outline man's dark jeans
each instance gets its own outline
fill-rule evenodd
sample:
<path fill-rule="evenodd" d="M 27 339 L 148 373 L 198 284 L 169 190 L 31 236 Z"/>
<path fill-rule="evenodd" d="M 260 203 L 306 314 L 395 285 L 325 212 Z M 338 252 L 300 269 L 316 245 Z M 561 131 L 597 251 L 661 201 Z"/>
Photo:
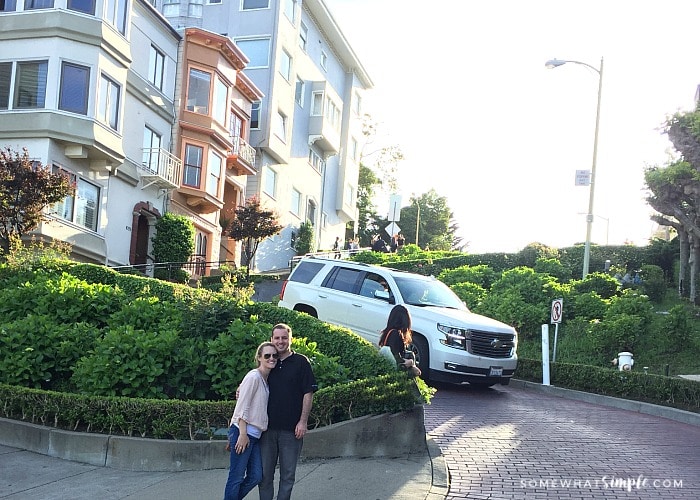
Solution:
<path fill-rule="evenodd" d="M 259 486 L 259 500 L 272 500 L 274 496 L 274 478 L 276 466 L 279 460 L 280 477 L 277 500 L 290 500 L 292 490 L 295 480 L 296 467 L 302 449 L 303 439 L 296 439 L 293 431 L 267 430 L 262 436 L 259 443 L 262 456 L 263 472 L 263 478 Z"/>

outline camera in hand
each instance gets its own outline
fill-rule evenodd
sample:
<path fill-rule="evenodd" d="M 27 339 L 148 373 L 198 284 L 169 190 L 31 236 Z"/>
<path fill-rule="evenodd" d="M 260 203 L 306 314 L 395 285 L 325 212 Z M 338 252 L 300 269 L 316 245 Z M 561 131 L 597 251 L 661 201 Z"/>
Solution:
<path fill-rule="evenodd" d="M 415 354 L 414 352 L 409 350 L 410 351 L 405 351 L 403 356 L 405 360 L 413 360 L 414 364 L 416 364 L 416 359 Z"/>

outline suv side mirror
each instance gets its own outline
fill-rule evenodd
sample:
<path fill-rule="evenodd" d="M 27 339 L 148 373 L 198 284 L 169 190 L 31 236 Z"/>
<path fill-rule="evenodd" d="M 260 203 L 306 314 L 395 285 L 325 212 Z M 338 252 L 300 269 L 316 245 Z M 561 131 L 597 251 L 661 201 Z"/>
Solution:
<path fill-rule="evenodd" d="M 395 304 L 395 300 L 394 298 L 389 291 L 385 290 L 374 291 L 374 297 L 380 299 L 385 300 L 391 304 Z"/>

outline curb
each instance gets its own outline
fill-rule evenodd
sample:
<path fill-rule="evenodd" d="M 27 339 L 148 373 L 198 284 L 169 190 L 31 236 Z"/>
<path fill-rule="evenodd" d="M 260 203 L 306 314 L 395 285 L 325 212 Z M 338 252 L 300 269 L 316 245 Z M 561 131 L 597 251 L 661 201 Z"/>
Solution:
<path fill-rule="evenodd" d="M 684 410 L 648 403 L 602 395 L 558 387 L 550 385 L 546 386 L 538 383 L 517 379 L 511 379 L 510 385 L 519 388 L 541 392 L 552 396 L 570 399 L 649 415 L 666 418 L 679 422 L 700 427 L 700 414 Z"/>
<path fill-rule="evenodd" d="M 432 475 L 431 487 L 424 500 L 444 500 L 449 492 L 449 471 L 445 460 L 438 445 L 426 433 L 426 441 L 429 457 L 431 461 Z"/>

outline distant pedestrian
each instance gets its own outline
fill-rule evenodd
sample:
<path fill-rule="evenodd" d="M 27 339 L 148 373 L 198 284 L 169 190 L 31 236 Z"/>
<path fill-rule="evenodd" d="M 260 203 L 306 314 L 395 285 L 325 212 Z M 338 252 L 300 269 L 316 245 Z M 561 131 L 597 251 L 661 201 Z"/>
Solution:
<path fill-rule="evenodd" d="M 373 251 L 380 252 L 384 252 L 384 253 L 388 252 L 386 242 L 379 235 L 375 235 L 372 242 L 372 246 L 371 247 Z"/>
<path fill-rule="evenodd" d="M 340 249 L 341 247 L 340 238 L 338 237 L 337 236 L 333 245 L 332 249 L 334 252 L 334 259 L 340 259 L 341 257 L 341 253 Z"/>
<path fill-rule="evenodd" d="M 259 439 L 268 428 L 268 419 L 267 410 L 269 391 L 267 380 L 279 357 L 275 345 L 270 342 L 263 342 L 257 349 L 255 358 L 258 368 L 249 371 L 238 388 L 236 405 L 230 423 L 226 448 L 230 453 L 230 465 L 228 479 L 225 487 L 224 500 L 241 500 L 262 480 L 263 470 Z"/>
<path fill-rule="evenodd" d="M 404 247 L 405 243 L 405 238 L 402 233 L 399 233 L 397 239 L 397 251 L 402 249 Z"/>

